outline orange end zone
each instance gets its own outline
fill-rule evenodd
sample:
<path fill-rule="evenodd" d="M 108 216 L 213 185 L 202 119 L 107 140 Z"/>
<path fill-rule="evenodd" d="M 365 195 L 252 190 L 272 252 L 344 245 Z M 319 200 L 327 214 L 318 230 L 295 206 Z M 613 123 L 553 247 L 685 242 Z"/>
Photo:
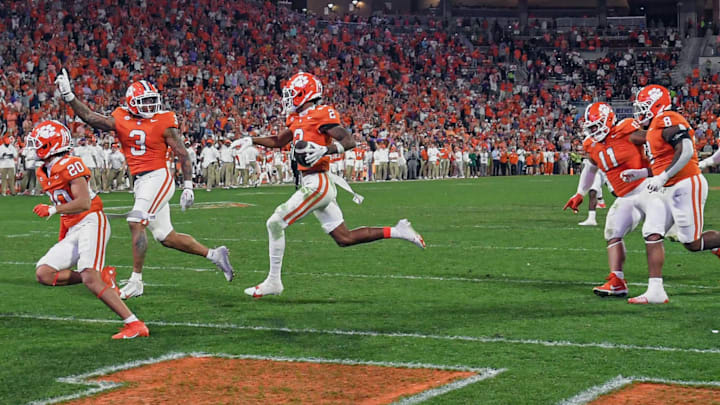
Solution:
<path fill-rule="evenodd" d="M 164 403 L 218 404 L 227 403 L 304 403 L 321 404 L 342 403 L 365 404 L 388 404 L 402 397 L 413 395 L 475 375 L 474 372 L 358 365 L 216 358 L 209 357 L 197 358 L 191 357 L 147 365 L 96 378 L 95 380 L 125 383 L 124 387 L 91 397 L 68 402 L 69 404 Z"/>
<path fill-rule="evenodd" d="M 590 403 L 592 405 L 629 405 L 642 404 L 665 405 L 704 404 L 720 404 L 720 389 L 716 389 L 703 387 L 693 387 L 652 383 L 634 383 L 612 393 L 600 397 Z"/>

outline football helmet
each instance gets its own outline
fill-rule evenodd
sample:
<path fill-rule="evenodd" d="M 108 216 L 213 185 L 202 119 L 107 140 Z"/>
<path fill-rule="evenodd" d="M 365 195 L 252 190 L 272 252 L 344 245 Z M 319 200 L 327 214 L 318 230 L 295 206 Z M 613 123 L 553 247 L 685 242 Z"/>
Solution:
<path fill-rule="evenodd" d="M 611 106 L 604 102 L 596 102 L 587 106 L 584 117 L 583 132 L 586 137 L 591 137 L 597 142 L 602 142 L 609 133 L 612 127 L 616 122 L 616 116 Z"/>
<path fill-rule="evenodd" d="M 156 113 L 160 112 L 161 104 L 161 98 L 158 90 L 153 84 L 145 80 L 141 80 L 131 84 L 127 89 L 125 97 L 127 108 L 131 113 L 137 116 L 148 119 L 153 117 Z"/>
<path fill-rule="evenodd" d="M 653 118 L 662 112 L 671 108 L 672 103 L 669 91 L 665 87 L 658 85 L 649 85 L 642 88 L 637 94 L 633 106 L 633 114 L 636 121 L 640 124 L 644 126 L 648 125 Z"/>
<path fill-rule="evenodd" d="M 28 135 L 27 142 L 28 147 L 35 150 L 37 155 L 41 160 L 57 154 L 67 151 L 71 148 L 71 137 L 70 130 L 63 124 L 55 120 L 45 120 L 36 125 L 30 135 Z"/>
<path fill-rule="evenodd" d="M 290 78 L 283 89 L 283 96 L 282 100 L 283 108 L 283 113 L 287 115 L 293 113 L 306 102 L 322 98 L 323 87 L 319 79 L 311 73 L 300 72 Z"/>

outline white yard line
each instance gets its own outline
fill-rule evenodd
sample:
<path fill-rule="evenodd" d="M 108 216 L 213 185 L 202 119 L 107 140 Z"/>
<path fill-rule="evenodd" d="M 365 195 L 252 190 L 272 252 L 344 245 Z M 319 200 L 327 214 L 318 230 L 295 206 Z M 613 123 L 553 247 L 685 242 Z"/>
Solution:
<path fill-rule="evenodd" d="M 612 379 L 601 385 L 594 386 L 570 398 L 560 401 L 557 405 L 581 405 L 592 401 L 601 396 L 611 392 L 631 383 L 636 382 L 642 382 L 679 385 L 688 386 L 711 386 L 720 387 L 720 381 L 693 381 L 671 380 L 658 378 L 642 377 L 624 377 L 620 375 Z"/>
<path fill-rule="evenodd" d="M 425 400 L 466 386 L 475 382 L 490 378 L 502 373 L 506 369 L 476 368 L 462 366 L 415 363 L 391 362 L 361 361 L 346 359 L 332 359 L 308 357 L 285 357 L 254 355 L 235 355 L 219 353 L 190 352 L 192 353 L 170 353 L 159 357 L 113 365 L 101 368 L 87 373 L 58 378 L 57 382 L 94 387 L 79 393 L 32 402 L 31 405 L 46 405 L 80 398 L 95 394 L 124 385 L 120 383 L 89 380 L 92 378 L 142 366 L 189 357 L 199 358 L 210 357 L 233 359 L 274 361 L 283 362 L 296 362 L 349 365 L 368 365 L 385 367 L 439 369 L 443 370 L 464 371 L 479 373 L 476 375 L 417 395 L 397 403 L 406 404 L 414 404 L 421 401 L 404 402 L 413 398 L 423 396 L 421 400 Z"/>
<path fill-rule="evenodd" d="M 153 321 L 144 322 L 151 326 L 241 330 L 303 334 L 312 334 L 390 338 L 401 338 L 429 340 L 511 344 L 529 345 L 549 347 L 564 347 L 587 348 L 614 350 L 629 350 L 702 354 L 720 354 L 720 348 L 685 348 L 661 346 L 644 346 L 624 344 L 619 344 L 608 342 L 582 343 L 567 341 L 549 341 L 533 339 L 517 339 L 477 336 L 441 335 L 401 332 L 382 332 L 334 329 L 328 330 L 309 328 L 289 328 L 231 324 L 227 323 L 221 324 L 185 322 Z M 11 319 L 27 319 L 66 322 L 116 324 L 120 322 L 119 320 L 101 319 L 92 319 L 35 314 L 0 314 L 0 318 Z"/>
<path fill-rule="evenodd" d="M 341 278 L 386 279 L 424 281 L 485 283 L 489 282 L 519 284 L 571 285 L 582 286 L 594 286 L 600 284 L 600 281 L 541 280 L 539 279 L 515 279 L 498 277 L 484 278 L 448 277 L 393 274 L 380 274 L 376 275 L 347 273 L 324 273 L 292 272 L 286 276 L 326 277 Z M 170 271 L 177 270 L 199 272 L 218 272 L 217 268 L 200 268 L 176 266 L 144 266 L 145 269 Z M 677 283 L 664 283 L 665 288 L 717 289 L 720 289 L 720 285 L 714 286 L 681 284 Z M 27 266 L 35 266 L 35 262 L 6 261 L 0 263 L 4 265 Z M 646 287 L 648 283 L 634 282 L 629 282 L 630 286 Z M 246 272 L 265 274 L 267 270 L 242 270 Z M 114 267 L 121 268 L 133 268 L 129 265 L 114 265 Z"/>

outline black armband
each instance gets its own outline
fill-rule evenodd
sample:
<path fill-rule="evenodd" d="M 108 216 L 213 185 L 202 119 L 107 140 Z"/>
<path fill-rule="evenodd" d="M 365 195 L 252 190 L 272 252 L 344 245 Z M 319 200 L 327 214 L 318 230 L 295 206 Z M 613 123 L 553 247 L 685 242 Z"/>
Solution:
<path fill-rule="evenodd" d="M 671 136 L 667 139 L 667 143 L 671 145 L 674 149 L 677 145 L 677 144 L 681 143 L 683 139 L 691 139 L 687 130 L 680 130 L 680 131 Z"/>

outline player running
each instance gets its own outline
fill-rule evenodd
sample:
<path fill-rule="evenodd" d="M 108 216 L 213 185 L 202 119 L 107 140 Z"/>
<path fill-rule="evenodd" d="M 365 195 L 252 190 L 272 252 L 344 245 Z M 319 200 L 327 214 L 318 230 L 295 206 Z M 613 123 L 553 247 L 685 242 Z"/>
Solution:
<path fill-rule="evenodd" d="M 660 197 L 667 206 L 668 215 L 664 217 L 653 217 L 653 221 L 659 221 L 659 225 L 668 230 L 675 223 L 677 230 L 677 238 L 690 251 L 712 250 L 720 247 L 720 232 L 713 230 L 703 232 L 704 207 L 708 191 L 707 181 L 700 171 L 694 141 L 694 131 L 686 120 L 679 113 L 671 111 L 672 103 L 669 92 L 665 87 L 657 85 L 649 85 L 639 91 L 633 104 L 635 120 L 647 130 L 645 136 L 637 138 L 637 142 L 646 144 L 646 152 L 650 161 L 652 177 L 647 180 L 647 189 Z M 668 299 L 663 287 L 661 274 L 651 273 L 647 291 L 640 296 L 630 299 L 630 303 L 647 304 L 667 303 Z M 649 170 L 624 171 L 623 178 L 630 182 L 650 175 Z"/>
<path fill-rule="evenodd" d="M 265 281 L 256 286 L 245 289 L 245 293 L 254 297 L 280 294 L 283 290 L 281 279 L 281 269 L 285 246 L 284 229 L 312 212 L 320 222 L 324 231 L 330 235 L 341 248 L 386 238 L 397 238 L 409 241 L 421 248 L 425 248 L 424 240 L 412 227 L 406 219 L 400 220 L 395 227 L 363 227 L 350 230 L 345 225 L 342 212 L 336 201 L 336 181 L 340 182 L 336 176 L 328 174 L 330 159 L 329 155 L 342 154 L 356 146 L 350 132 L 342 126 L 339 114 L 332 106 L 321 104 L 322 84 L 314 75 L 301 72 L 291 77 L 283 89 L 283 107 L 288 128 L 275 136 L 241 139 L 245 147 L 253 143 L 272 148 L 281 148 L 292 141 L 299 168 L 302 173 L 302 186 L 284 203 L 277 207 L 266 223 L 269 236 L 270 271 Z"/>
<path fill-rule="evenodd" d="M 564 209 L 571 208 L 575 213 L 594 181 L 598 168 L 604 172 L 617 197 L 607 214 L 604 233 L 607 244 L 608 259 L 610 273 L 604 285 L 592 289 L 595 294 L 603 297 L 608 296 L 623 297 L 627 295 L 628 289 L 623 270 L 625 255 L 624 236 L 630 232 L 646 217 L 642 230 L 646 245 L 649 272 L 653 275 L 661 275 L 664 261 L 664 248 L 662 243 L 665 232 L 664 221 L 666 214 L 665 206 L 660 199 L 649 195 L 646 186 L 649 180 L 638 179 L 628 183 L 621 179 L 621 175 L 629 169 L 642 170 L 647 166 L 642 154 L 641 147 L 631 142 L 631 138 L 638 135 L 639 125 L 628 117 L 616 124 L 615 114 L 610 105 L 603 102 L 597 102 L 589 105 L 586 109 L 583 127 L 586 137 L 583 146 L 588 155 L 588 162 L 581 174 L 576 195 L 567 202 Z"/>
<path fill-rule="evenodd" d="M 112 336 L 113 339 L 125 339 L 149 336 L 149 331 L 145 324 L 136 317 L 119 297 L 119 292 L 115 284 L 115 269 L 111 267 L 104 267 L 106 246 L 111 232 L 108 220 L 104 213 L 101 199 L 90 187 L 88 182 L 92 174 L 80 158 L 67 155 L 71 147 L 69 129 L 58 121 L 41 121 L 28 136 L 28 147 L 36 150 L 37 156 L 45 163 L 35 171 L 44 192 L 49 195 L 53 205 L 39 204 L 34 207 L 33 212 L 40 217 L 49 217 L 57 213 L 61 214 L 61 224 L 59 240 L 38 262 L 36 268 L 36 279 L 42 284 L 52 286 L 61 286 L 82 283 L 120 317 L 124 320 L 125 326 L 120 332 Z M 69 270 L 76 265 L 77 270 Z"/>
<path fill-rule="evenodd" d="M 196 241 L 192 236 L 175 232 L 171 223 L 169 201 L 175 190 L 174 181 L 166 165 L 166 151 L 169 146 L 181 164 L 184 182 L 180 203 L 183 211 L 193 205 L 192 165 L 178 131 L 178 123 L 174 112 L 161 111 L 161 97 L 155 86 L 144 80 L 132 83 L 125 94 L 126 105 L 115 109 L 109 117 L 92 111 L 73 94 L 67 73 L 64 69 L 55 81 L 63 98 L 82 120 L 94 128 L 105 131 L 116 131 L 131 174 L 134 179 L 134 206 L 126 217 L 132 234 L 133 272 L 128 283 L 121 291 L 121 298 L 125 299 L 143 295 L 142 271 L 147 247 L 146 226 L 152 233 L 154 238 L 166 247 L 206 257 L 223 271 L 227 280 L 232 282 L 233 270 L 228 257 L 228 249 L 224 246 L 214 249 L 210 249 Z"/>

